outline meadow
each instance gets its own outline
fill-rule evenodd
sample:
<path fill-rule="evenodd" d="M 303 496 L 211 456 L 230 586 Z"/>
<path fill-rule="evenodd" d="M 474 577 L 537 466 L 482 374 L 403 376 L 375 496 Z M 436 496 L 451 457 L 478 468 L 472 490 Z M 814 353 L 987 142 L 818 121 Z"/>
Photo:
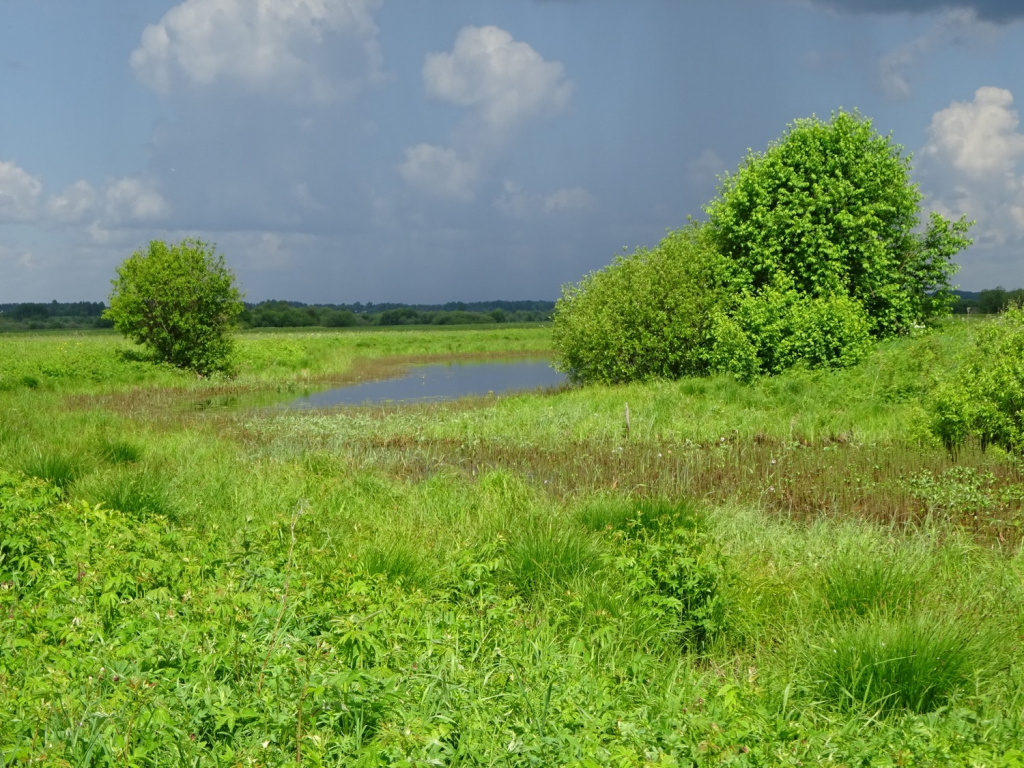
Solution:
<path fill-rule="evenodd" d="M 314 388 L 388 375 L 404 365 L 463 357 L 531 356 L 550 350 L 550 326 L 240 333 L 235 377 L 205 379 L 148 361 L 137 348 L 109 332 L 54 332 L 0 336 L 0 765 L 669 766 L 739 765 L 1024 766 L 1024 561 L 1020 554 L 1024 467 L 1011 453 L 969 445 L 953 460 L 928 430 L 928 394 L 955 371 L 959 353 L 971 348 L 979 323 L 950 320 L 937 330 L 883 343 L 855 368 L 832 372 L 797 370 L 744 385 L 726 376 L 564 389 L 509 397 L 301 412 L 266 407 Z"/>

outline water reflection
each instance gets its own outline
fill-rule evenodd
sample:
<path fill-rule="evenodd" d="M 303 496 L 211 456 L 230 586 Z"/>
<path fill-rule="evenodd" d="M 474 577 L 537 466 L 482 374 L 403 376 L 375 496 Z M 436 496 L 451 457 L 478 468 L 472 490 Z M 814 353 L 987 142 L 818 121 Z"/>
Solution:
<path fill-rule="evenodd" d="M 374 404 L 388 402 L 408 402 L 449 400 L 467 396 L 484 396 L 559 386 L 566 381 L 564 374 L 555 371 L 547 360 L 533 360 L 473 362 L 415 366 L 402 378 L 348 385 L 307 395 L 285 404 L 289 408 L 322 408 L 340 405 Z"/>

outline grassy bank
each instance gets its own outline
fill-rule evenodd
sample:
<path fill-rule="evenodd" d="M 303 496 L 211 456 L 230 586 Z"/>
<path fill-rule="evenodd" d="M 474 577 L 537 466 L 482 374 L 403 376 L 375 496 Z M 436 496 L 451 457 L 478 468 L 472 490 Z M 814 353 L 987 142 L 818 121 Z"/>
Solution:
<path fill-rule="evenodd" d="M 1018 547 L 1024 485 L 1017 460 L 996 451 L 965 450 L 955 465 L 928 434 L 925 399 L 971 342 L 974 326 L 953 322 L 940 333 L 888 343 L 858 368 L 836 373 L 797 372 L 745 386 L 723 378 L 597 388 L 443 404 L 352 408 L 315 414 L 195 407 L 226 394 L 255 397 L 381 374 L 381 365 L 449 356 L 543 352 L 547 329 L 243 334 L 237 380 L 211 382 L 152 365 L 112 334 L 17 336 L 0 342 L 0 764 L 141 765 L 811 765 L 1024 765 L 1024 696 L 1019 641 L 1024 619 L 1024 566 Z"/>

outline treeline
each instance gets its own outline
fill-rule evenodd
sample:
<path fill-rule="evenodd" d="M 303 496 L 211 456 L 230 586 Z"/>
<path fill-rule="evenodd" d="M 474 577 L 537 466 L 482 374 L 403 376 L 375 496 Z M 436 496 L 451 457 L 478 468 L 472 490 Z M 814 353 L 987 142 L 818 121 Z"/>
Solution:
<path fill-rule="evenodd" d="M 68 328 L 73 329 L 106 328 L 112 327 L 112 322 L 101 316 L 107 306 L 102 302 L 62 302 L 52 301 L 48 303 L 35 303 L 31 302 L 0 304 L 0 330 L 31 330 Z"/>
<path fill-rule="evenodd" d="M 393 303 L 317 304 L 308 305 L 300 302 L 271 300 L 253 304 L 247 303 L 239 321 L 245 327 L 323 327 L 445 325 L 539 322 L 551 320 L 555 302 L 539 301 L 451 302 L 443 305 L 409 305 Z"/>
<path fill-rule="evenodd" d="M 953 306 L 953 313 L 958 314 L 996 314 L 1003 311 L 1012 305 L 1024 305 L 1024 287 L 1013 290 L 1007 290 L 1001 287 L 975 292 L 956 290 L 952 292 L 956 297 L 956 301 Z"/>

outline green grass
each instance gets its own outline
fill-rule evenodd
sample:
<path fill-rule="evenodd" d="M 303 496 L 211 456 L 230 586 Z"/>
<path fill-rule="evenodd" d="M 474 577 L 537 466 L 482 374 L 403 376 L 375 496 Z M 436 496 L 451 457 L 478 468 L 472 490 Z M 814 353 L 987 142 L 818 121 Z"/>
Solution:
<path fill-rule="evenodd" d="M 0 696 L 0 764 L 97 765 L 663 765 L 1013 765 L 1023 742 L 1024 557 L 1019 552 L 1024 478 L 1018 461 L 998 451 L 963 450 L 956 465 L 925 430 L 924 402 L 971 341 L 972 325 L 952 323 L 939 334 L 886 343 L 856 369 L 831 373 L 793 372 L 746 386 L 722 377 L 437 404 L 289 414 L 236 405 L 391 369 L 398 359 L 543 352 L 549 329 L 244 333 L 238 380 L 201 380 L 143 362 L 111 334 L 30 334 L 0 337 Z"/>
<path fill-rule="evenodd" d="M 946 705 L 955 694 L 986 683 L 985 679 L 998 667 L 998 659 L 1006 653 L 1003 635 L 992 627 L 975 623 L 970 616 L 945 616 L 916 612 L 909 615 L 896 617 L 871 615 L 832 628 L 828 644 L 813 650 L 808 660 L 812 688 L 824 701 L 840 708 L 889 713 L 901 710 L 924 713 Z"/>

